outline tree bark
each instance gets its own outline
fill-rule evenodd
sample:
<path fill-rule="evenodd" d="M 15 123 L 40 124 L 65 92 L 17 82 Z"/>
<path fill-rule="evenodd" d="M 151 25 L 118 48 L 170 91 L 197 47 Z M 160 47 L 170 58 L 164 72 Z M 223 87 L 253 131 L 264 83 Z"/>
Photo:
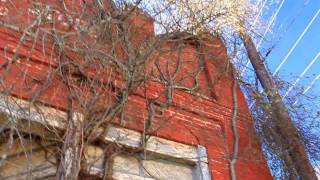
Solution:
<path fill-rule="evenodd" d="M 292 168 L 301 179 L 317 180 L 315 172 L 309 160 L 303 144 L 300 139 L 300 136 L 298 131 L 294 125 L 292 120 L 279 92 L 274 80 L 266 68 L 255 45 L 254 44 L 252 39 L 246 32 L 242 32 L 240 35 L 244 43 L 250 61 L 261 84 L 263 88 L 267 95 L 268 100 L 271 106 L 271 110 L 270 115 L 272 116 L 270 119 L 274 125 L 274 131 L 277 136 L 279 144 L 277 144 L 283 152 L 281 152 L 283 160 L 285 164 L 288 168 Z"/>
<path fill-rule="evenodd" d="M 81 114 L 72 112 L 69 116 L 69 120 L 67 126 L 65 138 L 63 143 L 63 147 L 61 153 L 59 165 L 57 170 L 56 179 L 57 180 L 77 180 L 81 167 L 82 144 L 81 139 L 82 141 L 82 126 L 83 118 Z"/>

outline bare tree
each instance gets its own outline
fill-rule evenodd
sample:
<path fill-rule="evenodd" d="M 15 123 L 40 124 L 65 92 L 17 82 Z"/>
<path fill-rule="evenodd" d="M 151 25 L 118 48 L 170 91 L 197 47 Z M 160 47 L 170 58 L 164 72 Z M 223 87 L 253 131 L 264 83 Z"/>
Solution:
<path fill-rule="evenodd" d="M 185 0 L 181 1 L 167 0 L 160 5 L 155 3 L 156 7 L 166 9 L 163 7 L 172 6 L 171 11 L 165 18 L 159 17 L 159 22 L 164 19 L 166 26 L 164 29 L 178 30 L 184 30 L 194 34 L 198 34 L 205 31 L 222 36 L 227 39 L 238 38 L 239 36 L 242 40 L 250 61 L 253 66 L 255 73 L 261 84 L 265 93 L 266 97 L 263 101 L 267 100 L 270 105 L 267 111 L 269 135 L 274 136 L 272 140 L 280 150 L 278 156 L 284 161 L 286 168 L 290 169 L 290 173 L 291 178 L 313 179 L 317 179 L 315 172 L 310 162 L 301 137 L 290 116 L 289 111 L 282 99 L 279 93 L 279 88 L 267 69 L 253 41 L 251 36 L 255 34 L 256 26 L 261 25 L 261 22 L 256 20 L 259 13 L 260 4 L 245 0 L 207 1 L 203 1 Z"/>
<path fill-rule="evenodd" d="M 206 93 L 200 85 L 200 75 L 204 74 L 204 61 L 201 45 L 205 42 L 204 37 L 198 37 L 193 34 L 168 30 L 164 35 L 155 36 L 153 30 L 148 28 L 153 22 L 152 17 L 137 8 L 143 6 L 142 1 L 129 2 L 125 1 L 103 1 L 99 0 L 81 1 L 66 0 L 53 2 L 33 1 L 29 3 L 22 1 L 8 1 L 5 7 L 8 14 L 1 18 L 1 35 L 6 36 L 2 39 L 9 44 L 1 51 L 0 78 L 1 94 L 28 100 L 28 104 L 23 106 L 18 101 L 13 105 L 24 115 L 23 119 L 34 118 L 33 109 L 37 110 L 40 119 L 47 123 L 40 126 L 31 121 L 24 124 L 21 119 L 15 119 L 14 115 L 1 127 L 4 143 L 8 143 L 8 149 L 18 140 L 23 146 L 25 139 L 39 141 L 39 146 L 50 154 L 56 155 L 54 159 L 48 155 L 48 162 L 57 169 L 54 175 L 55 179 L 80 179 L 87 176 L 93 163 L 88 163 L 86 152 L 89 145 L 97 145 L 103 149 L 104 165 L 104 172 L 98 178 L 108 179 L 112 178 L 113 159 L 120 154 L 143 154 L 146 159 L 145 147 L 151 135 L 167 125 L 168 121 L 186 107 L 177 108 L 173 101 L 175 92 L 180 91 L 192 94 L 196 97 L 214 99 L 216 95 Z M 114 124 L 136 123 L 128 120 L 130 115 L 127 109 L 131 96 L 139 96 L 143 97 L 147 113 L 143 123 L 144 126 L 141 147 L 135 148 L 124 147 L 116 143 L 107 143 L 99 138 L 104 132 L 100 129 L 105 129 Z M 67 117 L 61 120 L 58 128 L 51 127 L 49 121 L 39 107 L 44 105 L 51 106 L 66 113 Z M 183 56 L 189 47 L 195 48 L 194 59 L 187 59 Z M 222 76 L 228 75 L 230 71 L 229 64 L 224 62 L 220 67 Z M 158 88 L 156 95 L 149 95 L 147 87 L 156 84 Z M 183 73 L 188 63 L 195 67 L 187 73 Z M 169 115 L 165 111 L 175 107 L 177 112 Z M 32 150 L 24 149 L 26 156 L 33 153 Z M 237 108 L 234 109 L 234 125 L 236 122 Z M 41 140 L 49 141 L 50 146 L 45 146 Z M 12 105 L 8 102 L 4 101 L 9 111 Z M 215 138 L 223 137 L 223 134 L 218 134 Z M 32 177 L 31 169 L 28 177 Z M 233 89 L 236 90 L 236 82 Z M 221 159 L 227 158 L 222 155 Z M 157 13 L 165 12 L 162 10 Z"/>
<path fill-rule="evenodd" d="M 48 140 L 56 149 L 55 158 L 52 162 L 57 169 L 55 179 L 79 179 L 91 176 L 89 170 L 93 163 L 87 163 L 87 145 L 97 145 L 103 149 L 104 171 L 98 178 L 107 179 L 112 178 L 112 165 L 116 156 L 120 154 L 142 154 L 146 158 L 145 147 L 150 137 L 166 125 L 184 106 L 169 115 L 163 113 L 172 108 L 178 108 L 173 97 L 177 91 L 186 92 L 205 99 L 215 100 L 218 95 L 212 90 L 204 90 L 200 83 L 202 74 L 209 73 L 204 67 L 206 53 L 203 46 L 208 43 L 207 39 L 217 35 L 235 40 L 240 34 L 251 58 L 257 65 L 257 73 L 268 95 L 269 103 L 274 104 L 272 111 L 268 111 L 269 121 L 275 129 L 271 131 L 274 135 L 276 144 L 285 152 L 280 157 L 290 166 L 302 159 L 304 163 L 294 166 L 299 177 L 313 178 L 314 173 L 299 138 L 299 134 L 296 130 L 284 105 L 281 101 L 277 87 L 265 68 L 257 51 L 248 33 L 249 28 L 259 7 L 245 0 L 211 1 L 159 1 L 155 2 L 122 0 L 110 1 L 95 0 L 78 2 L 70 0 L 52 2 L 32 1 L 27 7 L 25 3 L 9 1 L 6 7 L 8 14 L 1 19 L 0 23 L 9 44 L 2 52 L 4 62 L 0 64 L 0 93 L 15 96 L 30 101 L 29 107 L 22 107 L 23 114 L 28 114 L 34 106 L 45 104 L 67 112 L 67 117 L 60 130 L 44 125 L 35 130 L 29 131 L 32 121 L 26 127 L 13 118 L 0 129 L 5 129 L 3 136 L 9 137 L 8 147 L 12 146 L 15 138 L 22 142 L 26 138 Z M 103 129 L 115 124 L 136 123 L 129 121 L 131 113 L 127 111 L 130 97 L 141 96 L 144 100 L 147 112 L 143 121 L 143 134 L 140 148 L 127 148 L 116 143 L 106 143 L 100 139 Z M 235 139 L 232 152 L 225 148 L 228 153 L 221 158 L 230 162 L 230 173 L 234 180 L 236 176 L 235 166 L 239 152 L 239 135 L 237 127 L 238 107 L 237 86 L 241 79 L 229 63 L 220 61 L 217 80 L 231 74 L 235 80 L 232 89 L 233 99 L 232 132 Z M 191 45 L 195 50 L 195 63 L 182 56 Z M 156 31 L 165 34 L 155 36 L 152 28 L 148 29 L 154 18 L 156 25 Z M 156 84 L 157 92 L 150 96 L 147 87 Z M 184 66 L 190 62 L 194 70 L 187 73 Z M 12 79 L 12 72 L 19 72 L 19 80 Z M 294 135 L 294 139 L 288 143 L 283 144 L 287 137 Z M 225 138 L 224 134 L 217 134 L 214 138 Z M 236 47 L 230 59 L 238 53 Z M 281 130 L 284 128 L 279 122 L 284 122 L 286 131 Z M 43 147 L 47 151 L 53 154 L 52 149 Z M 62 93 L 54 95 L 51 90 Z M 213 88 L 215 84 L 208 84 L 209 88 Z M 26 89 L 26 93 L 21 93 L 22 88 Z M 28 67 L 35 67 L 31 71 Z M 30 14 L 27 18 L 24 14 Z M 280 121 L 279 118 L 287 118 Z"/>

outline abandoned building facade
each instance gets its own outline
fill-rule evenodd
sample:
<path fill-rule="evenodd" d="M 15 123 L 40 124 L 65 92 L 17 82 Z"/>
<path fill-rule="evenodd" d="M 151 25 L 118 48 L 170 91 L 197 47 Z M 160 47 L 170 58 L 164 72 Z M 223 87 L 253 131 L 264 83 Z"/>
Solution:
<path fill-rule="evenodd" d="M 205 34 L 196 36 L 185 33 L 169 33 L 165 35 L 154 35 L 154 20 L 139 10 L 130 6 L 124 10 L 118 10 L 108 6 L 102 7 L 92 1 L 41 1 L 19 0 L 19 1 L 0 1 L 0 55 L 0 179 L 54 179 L 59 171 L 73 171 L 73 160 L 79 165 L 79 179 L 101 179 L 106 177 L 116 179 L 230 179 L 230 165 L 234 152 L 234 142 L 238 143 L 235 170 L 238 179 L 272 179 L 255 133 L 252 119 L 244 97 L 233 75 L 233 68 L 228 59 L 226 48 L 219 37 L 214 37 Z M 114 15 L 114 21 L 107 18 Z M 231 120 L 236 118 L 236 124 Z"/>

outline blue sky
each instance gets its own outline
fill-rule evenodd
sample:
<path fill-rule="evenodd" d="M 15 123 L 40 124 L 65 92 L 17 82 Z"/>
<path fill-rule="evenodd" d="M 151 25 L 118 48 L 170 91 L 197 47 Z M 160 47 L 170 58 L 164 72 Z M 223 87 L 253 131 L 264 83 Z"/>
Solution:
<path fill-rule="evenodd" d="M 320 0 L 285 0 L 285 1 L 277 17 L 271 33 L 266 37 L 268 41 L 262 44 L 262 48 L 267 48 L 276 42 L 277 42 L 275 47 L 266 59 L 268 66 L 273 73 L 277 67 L 285 57 L 291 48 L 297 40 L 308 24 L 320 8 Z M 304 36 L 283 65 L 279 72 L 279 76 L 283 79 L 293 83 L 298 76 L 302 73 L 307 66 L 320 51 L 320 14 L 314 21 Z M 297 85 L 307 87 L 311 82 L 320 72 L 320 57 L 315 62 Z M 319 94 L 320 90 L 320 78 L 315 84 L 315 86 L 306 94 Z M 275 5 L 275 8 L 270 10 L 275 12 L 277 7 Z"/>

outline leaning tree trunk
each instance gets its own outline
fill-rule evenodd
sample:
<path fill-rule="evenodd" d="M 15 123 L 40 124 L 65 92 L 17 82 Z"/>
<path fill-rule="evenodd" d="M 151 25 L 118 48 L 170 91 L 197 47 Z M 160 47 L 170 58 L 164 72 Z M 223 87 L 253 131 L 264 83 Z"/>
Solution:
<path fill-rule="evenodd" d="M 316 180 L 317 178 L 314 170 L 309 161 L 304 145 L 300 139 L 300 135 L 295 127 L 287 109 L 280 95 L 274 80 L 269 73 L 266 68 L 253 42 L 251 37 L 245 32 L 240 34 L 243 41 L 248 54 L 249 59 L 262 86 L 267 95 L 267 97 L 271 106 L 271 110 L 270 114 L 272 115 L 271 120 L 274 125 L 274 131 L 277 136 L 279 144 L 277 144 L 283 152 L 281 152 L 283 160 L 286 166 L 293 169 L 301 179 Z"/>
<path fill-rule="evenodd" d="M 81 167 L 80 168 L 81 163 L 82 147 L 82 123 L 83 119 L 81 114 L 71 112 L 68 118 L 67 127 L 65 137 L 63 142 L 63 146 L 61 152 L 59 165 L 57 170 L 56 179 L 57 180 L 77 180 Z"/>

